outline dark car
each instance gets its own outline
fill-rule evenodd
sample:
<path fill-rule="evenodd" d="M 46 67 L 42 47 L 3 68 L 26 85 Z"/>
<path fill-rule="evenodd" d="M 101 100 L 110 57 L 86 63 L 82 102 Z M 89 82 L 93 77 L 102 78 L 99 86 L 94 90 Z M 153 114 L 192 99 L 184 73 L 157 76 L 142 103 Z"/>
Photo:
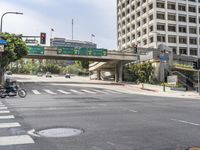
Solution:
<path fill-rule="evenodd" d="M 70 78 L 70 74 L 66 73 L 68 74 L 65 74 L 65 78 Z"/>

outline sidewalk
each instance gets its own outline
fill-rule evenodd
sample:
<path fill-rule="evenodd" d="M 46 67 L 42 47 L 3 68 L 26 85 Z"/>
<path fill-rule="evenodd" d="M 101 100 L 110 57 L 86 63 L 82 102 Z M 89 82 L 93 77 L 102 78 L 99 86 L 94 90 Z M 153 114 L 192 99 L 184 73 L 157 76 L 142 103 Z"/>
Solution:
<path fill-rule="evenodd" d="M 157 85 L 144 84 L 143 88 L 142 89 L 142 84 L 126 83 L 125 82 L 121 83 L 117 83 L 110 81 L 94 80 L 90 80 L 90 82 L 99 84 L 103 83 L 101 84 L 109 83 L 111 85 L 116 85 L 115 91 L 116 90 L 120 91 L 120 90 L 123 86 L 123 90 L 127 91 L 127 93 L 132 93 L 136 94 L 147 95 L 163 97 L 175 97 L 180 98 L 195 99 L 199 99 L 200 101 L 200 95 L 195 91 L 175 91 L 170 89 L 170 87 L 165 87 L 165 93 L 163 90 L 163 86 Z"/>

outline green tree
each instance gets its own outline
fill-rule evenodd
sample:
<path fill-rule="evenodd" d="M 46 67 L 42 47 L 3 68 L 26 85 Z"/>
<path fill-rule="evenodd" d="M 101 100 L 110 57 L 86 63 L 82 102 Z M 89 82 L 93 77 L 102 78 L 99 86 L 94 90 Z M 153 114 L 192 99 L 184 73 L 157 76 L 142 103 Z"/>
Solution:
<path fill-rule="evenodd" d="M 151 62 L 144 62 L 146 63 L 138 64 L 134 64 L 129 66 L 128 70 L 132 73 L 133 77 L 134 78 L 132 78 L 134 82 L 149 83 L 151 82 L 153 73 L 153 67 Z"/>
<path fill-rule="evenodd" d="M 7 45 L 5 46 L 4 51 L 2 54 L 1 60 L 0 63 L 1 70 L 0 73 L 0 83 L 4 82 L 3 81 L 3 74 L 5 70 L 11 62 L 15 62 L 16 60 L 20 59 L 28 54 L 28 49 L 25 43 L 20 37 L 15 35 L 16 34 L 3 33 L 2 35 L 3 39 L 7 41 Z"/>

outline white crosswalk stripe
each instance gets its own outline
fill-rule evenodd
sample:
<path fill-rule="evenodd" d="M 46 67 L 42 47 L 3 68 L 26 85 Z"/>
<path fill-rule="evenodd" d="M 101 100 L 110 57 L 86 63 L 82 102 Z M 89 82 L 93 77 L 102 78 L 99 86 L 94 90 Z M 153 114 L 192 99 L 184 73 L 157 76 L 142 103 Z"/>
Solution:
<path fill-rule="evenodd" d="M 0 111 L 1 110 L 9 109 L 7 107 L 0 107 Z"/>
<path fill-rule="evenodd" d="M 122 94 L 120 92 L 109 90 L 104 90 L 107 92 L 115 94 Z"/>
<path fill-rule="evenodd" d="M 47 89 L 43 89 L 44 91 L 50 94 L 55 95 L 58 93 L 52 92 L 52 91 Z"/>
<path fill-rule="evenodd" d="M 100 93 L 107 94 L 108 94 L 110 93 L 100 90 L 93 89 L 93 91 Z"/>
<path fill-rule="evenodd" d="M 0 114 L 4 114 L 9 113 L 11 112 L 6 110 L 1 110 L 3 111 L 0 111 Z"/>
<path fill-rule="evenodd" d="M 42 94 L 37 90 L 32 90 L 33 93 L 37 95 L 38 95 Z"/>
<path fill-rule="evenodd" d="M 76 90 L 71 89 L 70 91 L 78 94 L 83 94 L 83 92 L 80 92 Z"/>
<path fill-rule="evenodd" d="M 20 127 L 21 125 L 19 123 L 15 122 L 13 123 L 0 123 L 0 128 L 7 128 L 16 127 Z"/>
<path fill-rule="evenodd" d="M 12 145 L 27 144 L 33 144 L 34 142 L 32 138 L 28 135 L 19 135 L 17 136 L 8 136 L 0 137 L 0 146 L 7 146 Z"/>
<path fill-rule="evenodd" d="M 96 94 L 96 92 L 94 92 L 87 90 L 82 89 L 81 91 L 91 94 Z"/>
<path fill-rule="evenodd" d="M 72 93 L 62 90 L 56 90 L 59 92 L 65 94 L 70 94 Z"/>
<path fill-rule="evenodd" d="M 16 118 L 12 115 L 7 115 L 9 116 L 0 116 L 0 119 L 12 119 Z"/>

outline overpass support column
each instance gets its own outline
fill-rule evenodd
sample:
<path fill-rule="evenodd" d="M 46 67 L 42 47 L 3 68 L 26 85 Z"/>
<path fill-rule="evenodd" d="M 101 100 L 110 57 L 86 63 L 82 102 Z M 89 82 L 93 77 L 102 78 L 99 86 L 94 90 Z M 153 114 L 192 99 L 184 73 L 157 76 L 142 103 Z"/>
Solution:
<path fill-rule="evenodd" d="M 119 82 L 122 82 L 123 80 L 123 65 L 121 60 L 119 63 L 119 67 L 118 65 L 119 69 Z"/>
<path fill-rule="evenodd" d="M 97 70 L 97 80 L 101 80 L 101 70 Z"/>
<path fill-rule="evenodd" d="M 115 68 L 115 82 L 118 82 L 119 80 L 119 76 L 118 63 L 116 63 Z"/>
<path fill-rule="evenodd" d="M 122 82 L 123 80 L 123 64 L 121 60 L 120 62 L 116 64 L 115 69 L 115 82 Z"/>

